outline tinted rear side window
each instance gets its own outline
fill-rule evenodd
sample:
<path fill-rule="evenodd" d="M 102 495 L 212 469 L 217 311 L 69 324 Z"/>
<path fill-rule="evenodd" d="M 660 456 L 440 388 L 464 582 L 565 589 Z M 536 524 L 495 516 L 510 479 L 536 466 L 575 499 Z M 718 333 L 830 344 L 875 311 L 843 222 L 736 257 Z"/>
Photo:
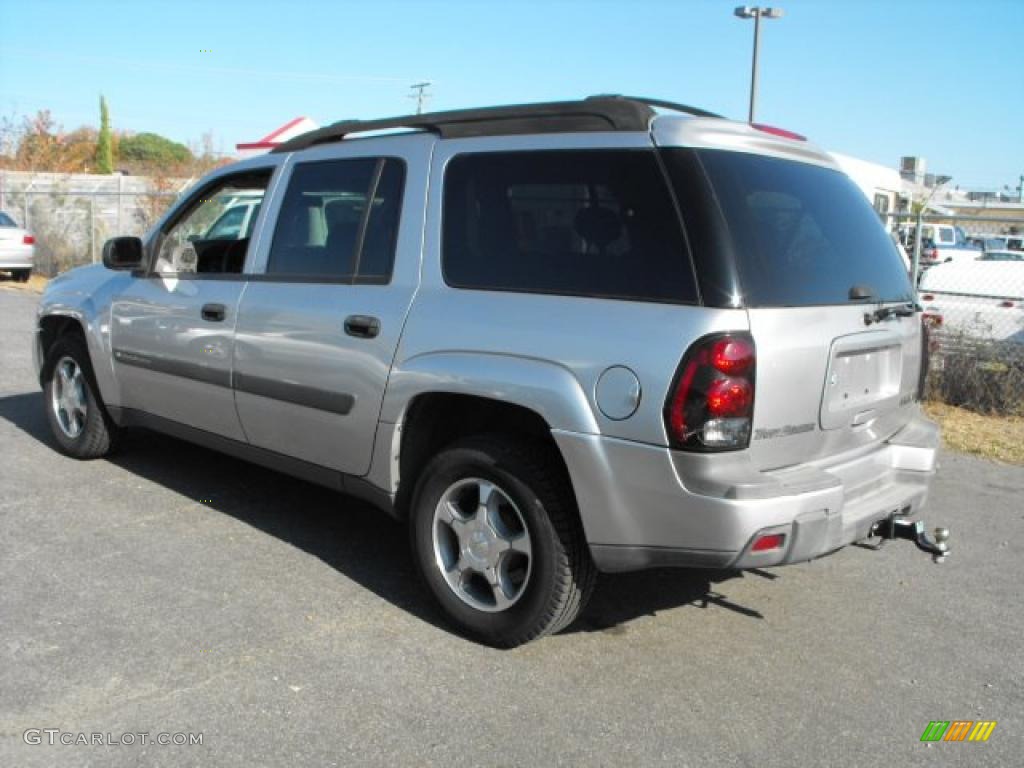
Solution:
<path fill-rule="evenodd" d="M 850 289 L 856 285 L 869 287 L 877 301 L 910 301 L 912 288 L 898 251 L 862 192 L 842 172 L 798 162 L 729 151 L 699 150 L 699 156 L 714 189 L 731 235 L 745 306 L 804 306 L 849 303 Z"/>
<path fill-rule="evenodd" d="M 697 302 L 697 291 L 681 225 L 666 182 L 652 150 L 584 150 L 464 154 L 453 158 L 446 169 L 443 226 L 443 267 L 446 281 L 455 287 L 685 303 Z"/>

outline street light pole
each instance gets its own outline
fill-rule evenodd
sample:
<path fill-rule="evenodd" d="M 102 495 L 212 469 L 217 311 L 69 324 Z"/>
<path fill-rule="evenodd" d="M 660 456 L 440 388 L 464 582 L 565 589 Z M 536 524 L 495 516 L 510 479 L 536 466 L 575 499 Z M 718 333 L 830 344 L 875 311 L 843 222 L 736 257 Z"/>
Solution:
<path fill-rule="evenodd" d="M 754 123 L 759 72 L 758 68 L 760 37 L 760 22 L 762 17 L 773 19 L 782 18 L 783 10 L 779 8 L 767 7 L 756 7 L 741 6 L 734 9 L 734 15 L 742 19 L 754 18 L 754 35 L 750 94 L 749 105 L 748 122 Z"/>
<path fill-rule="evenodd" d="M 749 103 L 748 122 L 753 124 L 755 115 L 757 88 L 758 86 L 758 72 L 759 50 L 760 26 L 761 14 L 758 12 L 754 14 L 754 36 L 752 60 L 751 83 Z"/>

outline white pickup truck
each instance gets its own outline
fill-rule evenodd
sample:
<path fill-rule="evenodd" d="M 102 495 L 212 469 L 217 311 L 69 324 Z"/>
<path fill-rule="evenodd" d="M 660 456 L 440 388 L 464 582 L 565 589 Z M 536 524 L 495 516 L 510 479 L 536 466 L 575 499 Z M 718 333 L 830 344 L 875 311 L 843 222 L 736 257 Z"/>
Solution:
<path fill-rule="evenodd" d="M 982 255 L 982 251 L 970 245 L 963 230 L 955 225 L 926 223 L 922 225 L 922 244 L 920 260 L 921 266 L 925 268 L 947 262 L 973 261 Z M 901 237 L 909 253 L 913 253 L 916 226 L 911 224 L 901 228 Z"/>

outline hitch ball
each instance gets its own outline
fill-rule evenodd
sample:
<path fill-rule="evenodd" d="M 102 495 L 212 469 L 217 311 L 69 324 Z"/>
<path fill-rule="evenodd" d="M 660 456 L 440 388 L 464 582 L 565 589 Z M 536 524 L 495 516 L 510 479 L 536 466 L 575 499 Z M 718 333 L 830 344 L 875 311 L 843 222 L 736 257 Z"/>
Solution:
<path fill-rule="evenodd" d="M 949 528 L 937 527 L 934 531 L 934 537 L 936 548 L 941 550 L 941 554 L 937 553 L 933 553 L 933 561 L 937 563 L 941 563 L 945 561 L 948 546 L 947 542 L 950 536 Z"/>

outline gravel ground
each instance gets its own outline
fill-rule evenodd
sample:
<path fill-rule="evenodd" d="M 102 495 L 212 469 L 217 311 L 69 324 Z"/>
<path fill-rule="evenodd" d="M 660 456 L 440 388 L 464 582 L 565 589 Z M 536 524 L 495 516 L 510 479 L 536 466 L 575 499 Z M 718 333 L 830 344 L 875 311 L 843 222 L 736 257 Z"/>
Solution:
<path fill-rule="evenodd" d="M 820 561 L 767 572 L 732 573 L 670 571 L 603 577 L 587 613 L 565 633 L 504 653 L 476 645 L 448 631 L 414 575 L 402 528 L 360 504 L 292 479 L 167 438 L 138 432 L 115 459 L 83 463 L 64 458 L 52 448 L 29 355 L 35 296 L 0 288 L 0 665 L 0 766 L 508 765 L 849 766 L 1021 765 L 1024 735 L 1024 564 L 1024 470 L 947 452 L 935 485 L 928 522 L 952 528 L 954 555 L 941 567 L 906 543 L 894 542 L 877 552 L 853 546 Z M 87 734 L 202 733 L 202 746 L 86 745 L 25 744 L 28 728 Z M 929 720 L 998 720 L 988 744 L 919 742 Z"/>

